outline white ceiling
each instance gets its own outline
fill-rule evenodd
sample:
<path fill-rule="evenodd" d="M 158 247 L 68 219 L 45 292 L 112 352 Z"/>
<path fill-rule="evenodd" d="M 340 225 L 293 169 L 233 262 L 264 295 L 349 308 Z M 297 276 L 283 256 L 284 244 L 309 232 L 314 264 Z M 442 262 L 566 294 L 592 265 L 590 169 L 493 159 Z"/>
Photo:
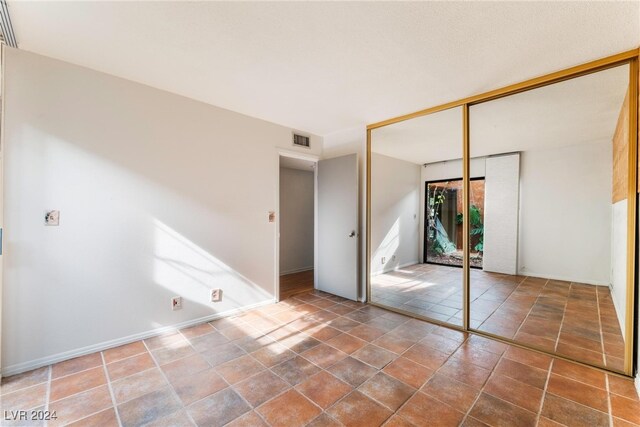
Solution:
<path fill-rule="evenodd" d="M 477 157 L 510 152 L 556 148 L 586 143 L 611 142 L 629 82 L 629 67 L 625 65 L 618 67 L 484 103 L 470 107 L 470 156 Z M 372 150 L 377 153 L 419 164 L 462 158 L 462 108 L 456 108 L 372 130 Z"/>
<path fill-rule="evenodd" d="M 640 2 L 234 2 L 21 2 L 9 0 L 9 9 L 20 48 L 99 70 L 249 115 L 321 135 L 377 121 L 485 91 L 590 60 L 637 47 L 640 43 Z"/>
<path fill-rule="evenodd" d="M 295 169 L 305 171 L 313 171 L 315 167 L 316 162 L 308 160 L 297 158 L 292 157 L 280 156 L 280 167 L 283 168 Z"/>

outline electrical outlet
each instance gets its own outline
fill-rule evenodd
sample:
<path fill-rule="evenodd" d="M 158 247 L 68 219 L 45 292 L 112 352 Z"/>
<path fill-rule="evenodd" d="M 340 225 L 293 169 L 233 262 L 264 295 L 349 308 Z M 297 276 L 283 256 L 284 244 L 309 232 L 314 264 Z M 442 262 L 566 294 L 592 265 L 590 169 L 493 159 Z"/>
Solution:
<path fill-rule="evenodd" d="M 59 221 L 60 213 L 58 210 L 50 210 L 52 211 L 47 211 L 45 214 L 45 225 L 48 226 L 57 226 L 59 225 Z"/>
<path fill-rule="evenodd" d="M 210 301 L 213 302 L 220 302 L 222 299 L 222 290 L 220 289 L 211 289 L 210 297 Z"/>
<path fill-rule="evenodd" d="M 392 261 L 395 261 L 396 257 L 396 255 L 392 255 Z"/>
<path fill-rule="evenodd" d="M 386 257 L 381 257 L 381 263 L 384 264 L 386 263 Z"/>
<path fill-rule="evenodd" d="M 182 299 L 180 296 L 176 296 L 171 299 L 171 306 L 173 311 L 178 310 L 182 308 Z"/>

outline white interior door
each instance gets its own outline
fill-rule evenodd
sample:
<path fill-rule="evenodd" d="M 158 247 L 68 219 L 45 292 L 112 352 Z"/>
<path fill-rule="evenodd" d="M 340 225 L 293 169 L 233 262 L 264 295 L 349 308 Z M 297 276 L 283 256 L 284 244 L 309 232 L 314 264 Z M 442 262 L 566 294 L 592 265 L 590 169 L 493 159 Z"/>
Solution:
<path fill-rule="evenodd" d="M 317 198 L 318 202 L 317 231 L 317 289 L 352 300 L 357 300 L 358 294 L 358 248 L 359 244 L 358 211 L 358 163 L 357 154 L 318 161 L 317 178 Z"/>

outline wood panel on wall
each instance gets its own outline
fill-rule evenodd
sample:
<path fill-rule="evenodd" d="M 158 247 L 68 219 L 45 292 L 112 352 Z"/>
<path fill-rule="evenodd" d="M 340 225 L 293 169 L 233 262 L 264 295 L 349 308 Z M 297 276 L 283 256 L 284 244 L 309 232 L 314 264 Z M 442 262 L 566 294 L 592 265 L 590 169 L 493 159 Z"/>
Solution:
<path fill-rule="evenodd" d="M 612 203 L 614 204 L 627 198 L 628 190 L 628 167 L 629 121 L 629 91 L 627 90 L 617 123 L 612 142 L 613 162 L 612 197 Z"/>

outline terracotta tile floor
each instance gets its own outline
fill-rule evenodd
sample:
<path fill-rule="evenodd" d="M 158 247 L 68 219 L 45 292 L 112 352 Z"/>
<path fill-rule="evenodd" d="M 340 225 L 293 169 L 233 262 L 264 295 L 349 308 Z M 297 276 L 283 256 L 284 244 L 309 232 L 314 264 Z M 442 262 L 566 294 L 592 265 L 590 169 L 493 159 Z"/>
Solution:
<path fill-rule="evenodd" d="M 0 390 L 3 411 L 40 409 L 56 412 L 58 418 L 47 425 L 124 426 L 152 425 L 157 426 L 288 426 L 430 426 L 529 426 L 540 425 L 621 426 L 640 425 L 640 404 L 632 381 L 477 336 L 469 335 L 377 308 L 315 291 L 249 312 L 71 360 L 4 379 Z M 2 421 L 2 425 L 43 425 L 35 423 Z"/>
<path fill-rule="evenodd" d="M 297 294 L 310 291 L 314 289 L 314 269 L 280 276 L 280 300 L 283 300 Z"/>
<path fill-rule="evenodd" d="M 624 342 L 609 288 L 605 286 L 598 286 L 521 276 L 513 276 L 471 269 L 471 327 L 511 339 L 592 364 L 623 370 Z M 462 325 L 462 272 L 460 268 L 428 264 L 418 264 L 372 278 L 372 301 L 456 325 Z"/>

